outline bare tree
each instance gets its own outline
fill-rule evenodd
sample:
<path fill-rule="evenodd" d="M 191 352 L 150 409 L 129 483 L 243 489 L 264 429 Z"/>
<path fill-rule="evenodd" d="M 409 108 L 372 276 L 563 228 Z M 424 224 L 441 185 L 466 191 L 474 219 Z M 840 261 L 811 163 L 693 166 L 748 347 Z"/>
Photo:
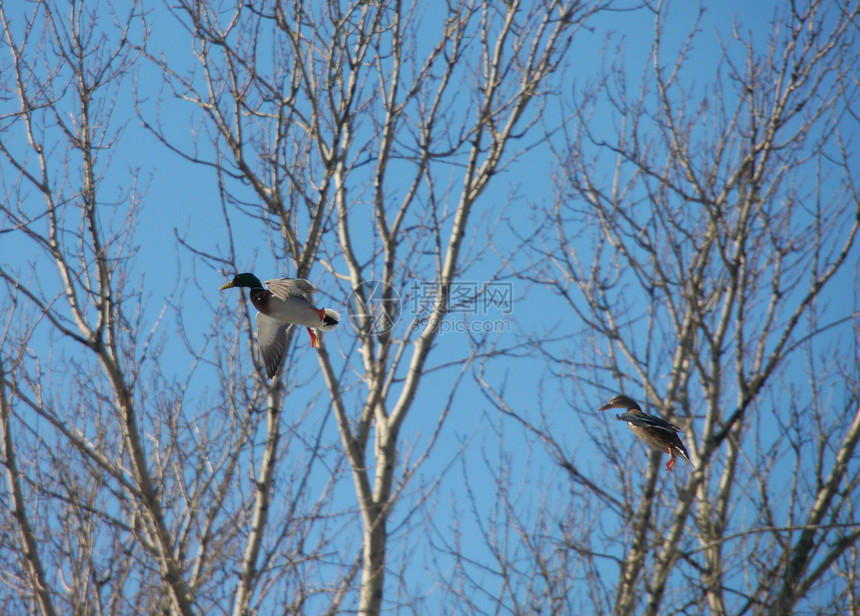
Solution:
<path fill-rule="evenodd" d="M 454 386 L 433 404 L 438 426 L 425 448 L 404 458 L 400 432 L 427 372 L 446 367 L 429 361 L 439 330 L 451 306 L 451 289 L 469 262 L 488 251 L 490 244 L 477 243 L 475 211 L 492 178 L 532 144 L 526 140 L 542 116 L 541 109 L 576 32 L 604 3 L 515 1 L 504 4 L 457 2 L 429 11 L 418 2 L 262 3 L 227 11 L 210 2 L 180 2 L 174 13 L 191 37 L 198 63 L 193 72 L 181 70 L 151 48 L 148 55 L 162 70 L 172 94 L 198 107 L 201 134 L 211 135 L 211 143 L 184 144 L 142 106 L 141 116 L 161 141 L 187 159 L 213 167 L 223 188 L 228 225 L 241 213 L 268 225 L 275 254 L 286 254 L 291 275 L 308 277 L 317 263 L 342 282 L 342 294 L 355 293 L 358 344 L 340 342 L 333 353 L 324 343 L 317 354 L 351 472 L 363 529 L 358 613 L 379 614 L 383 604 L 390 517 L 399 497 L 436 440 L 463 371 L 449 365 Z M 395 328 L 368 326 L 370 317 L 393 324 L 395 297 L 414 297 L 416 282 L 433 289 L 418 313 Z M 246 551 L 242 591 L 236 595 L 234 614 L 244 613 L 254 592 L 258 555 L 253 548 Z M 233 248 L 228 256 L 211 256 L 229 263 L 223 274 L 244 268 L 249 259 Z M 270 474 L 258 483 L 258 510 L 262 519 L 272 487 Z M 278 404 L 270 405 L 269 442 L 276 441 L 280 423 Z M 369 281 L 380 281 L 381 298 L 366 296 Z M 455 364 L 467 366 L 479 351 L 466 352 Z M 383 315 L 363 313 L 377 299 Z M 273 464 L 271 451 L 264 452 L 261 465 Z M 266 524 L 255 524 L 254 533 L 267 533 Z"/>
<path fill-rule="evenodd" d="M 34 2 L 26 12 L 0 7 L 4 41 L 1 144 L 4 199 L 0 209 L 3 248 L 2 279 L 3 320 L 0 329 L 0 430 L 6 489 L 2 494 L 2 605 L 8 613 L 187 613 L 223 611 L 224 595 L 234 582 L 233 565 L 253 543 L 252 525 L 261 521 L 243 482 L 256 448 L 258 428 L 268 416 L 257 412 L 294 388 L 274 392 L 251 386 L 229 361 L 207 379 L 232 396 L 212 398 L 189 396 L 189 386 L 201 371 L 201 359 L 226 352 L 217 337 L 224 324 L 216 319 L 204 332 L 203 346 L 186 355 L 192 360 L 174 372 L 169 323 L 184 337 L 180 297 L 178 313 L 148 306 L 141 285 L 144 269 L 134 260 L 139 244 L 134 232 L 142 198 L 135 183 L 136 170 L 118 171 L 112 159 L 127 153 L 128 91 L 139 54 L 129 41 L 145 41 L 147 33 L 137 4 L 115 14 L 109 6 Z M 331 509 L 331 490 L 342 473 L 342 453 L 318 445 L 327 422 L 314 415 L 312 405 L 293 405 L 295 425 L 308 425 L 267 446 L 296 453 L 281 471 L 286 488 L 268 507 L 278 517 L 265 546 L 253 546 L 267 570 L 258 583 L 294 613 L 314 593 L 341 595 L 337 577 L 328 585 L 317 570 L 335 552 L 334 537 L 348 520 Z M 353 553 L 337 555 L 347 578 L 359 561 Z M 289 579 L 273 591 L 271 579 Z"/>
<path fill-rule="evenodd" d="M 632 88 L 625 57 L 619 54 L 574 98 L 565 146 L 559 149 L 562 175 L 536 271 L 573 310 L 588 332 L 560 355 L 547 354 L 554 372 L 575 388 L 567 393 L 608 464 L 599 478 L 581 466 L 543 422 L 523 418 L 568 470 L 573 489 L 584 498 L 577 511 L 601 510 L 606 538 L 596 549 L 591 524 L 565 541 L 590 563 L 594 578 L 617 566 L 617 586 L 606 585 L 596 611 L 618 614 L 698 613 L 729 614 L 845 613 L 858 610 L 856 576 L 851 574 L 858 547 L 857 503 L 860 473 L 848 462 L 857 456 L 860 422 L 856 355 L 857 319 L 856 272 L 860 197 L 855 186 L 858 83 L 857 3 L 791 2 L 778 10 L 767 34 L 738 23 L 722 42 L 722 56 L 710 74 L 696 50 L 705 9 L 685 40 L 670 44 L 672 13 L 667 3 L 652 4 L 654 41 L 641 84 Z M 695 470 L 677 467 L 667 478 L 659 461 L 631 439 L 611 417 L 594 417 L 596 409 L 618 391 L 639 398 L 645 408 L 684 426 Z"/>
<path fill-rule="evenodd" d="M 36 5 L 23 26 L 14 29 L 8 9 L 0 10 L 10 68 L 5 73 L 4 94 L 14 94 L 17 109 L 5 115 L 0 146 L 10 172 L 5 178 L 4 232 L 17 231 L 41 254 L 29 271 L 0 270 L 10 297 L 4 342 L 2 396 L 4 450 L 10 494 L 7 509 L 11 526 L 17 527 L 20 570 L 42 613 L 56 614 L 58 602 L 87 611 L 99 610 L 100 587 L 129 564 L 124 557 L 111 566 L 105 557 L 123 549 L 123 534 L 136 534 L 179 612 L 190 613 L 193 599 L 174 547 L 175 542 L 153 467 L 147 457 L 134 383 L 142 375 L 134 360 L 148 345 L 130 348 L 126 343 L 140 332 L 140 322 L 124 301 L 126 245 L 133 231 L 135 201 L 133 184 L 118 196 L 102 194 L 100 179 L 118 134 L 110 119 L 118 87 L 136 58 L 127 40 L 131 19 L 119 21 L 114 31 L 96 29 L 94 15 L 81 7 L 73 7 L 69 15 L 47 2 Z M 50 340 L 57 340 L 50 357 L 28 358 L 34 325 L 44 319 L 51 327 Z M 65 364 L 74 381 L 50 387 L 51 378 L 63 378 L 53 368 L 75 346 L 86 351 L 87 360 Z M 126 492 L 125 516 L 103 504 L 110 489 Z M 110 202 L 126 204 L 131 218 L 110 219 L 99 207 Z M 44 511 L 35 504 L 46 495 L 58 506 Z M 39 418 L 35 424 L 21 423 L 21 408 Z M 109 522 L 100 533 L 90 527 L 98 516 Z M 20 466 L 18 450 L 25 444 L 27 467 Z M 46 567 L 40 541 L 51 545 Z M 87 469 L 85 473 L 66 475 L 66 468 Z M 42 198 L 43 207 L 35 206 L 30 191 Z M 23 440 L 16 440 L 14 431 L 22 431 Z M 59 285 L 46 282 L 47 277 L 59 280 Z"/>

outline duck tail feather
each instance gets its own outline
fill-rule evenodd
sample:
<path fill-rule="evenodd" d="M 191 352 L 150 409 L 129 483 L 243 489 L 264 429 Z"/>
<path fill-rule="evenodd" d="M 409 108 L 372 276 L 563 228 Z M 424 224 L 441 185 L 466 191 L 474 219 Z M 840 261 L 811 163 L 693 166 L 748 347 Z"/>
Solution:
<path fill-rule="evenodd" d="M 325 314 L 322 325 L 317 328 L 322 331 L 329 331 L 335 328 L 339 324 L 340 320 L 340 316 L 338 312 L 334 310 L 330 309 L 325 309 L 324 312 Z"/>

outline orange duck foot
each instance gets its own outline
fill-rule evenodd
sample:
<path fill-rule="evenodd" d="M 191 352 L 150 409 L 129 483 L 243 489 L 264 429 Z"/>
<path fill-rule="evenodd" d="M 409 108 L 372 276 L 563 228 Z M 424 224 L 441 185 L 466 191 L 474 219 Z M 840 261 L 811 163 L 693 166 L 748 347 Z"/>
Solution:
<path fill-rule="evenodd" d="M 309 326 L 308 328 L 306 328 L 311 340 L 312 347 L 317 347 L 318 343 L 318 339 L 316 335 Z"/>
<path fill-rule="evenodd" d="M 666 469 L 667 471 L 671 471 L 674 465 L 676 458 L 674 454 L 674 452 L 670 452 L 670 458 L 666 465 Z"/>

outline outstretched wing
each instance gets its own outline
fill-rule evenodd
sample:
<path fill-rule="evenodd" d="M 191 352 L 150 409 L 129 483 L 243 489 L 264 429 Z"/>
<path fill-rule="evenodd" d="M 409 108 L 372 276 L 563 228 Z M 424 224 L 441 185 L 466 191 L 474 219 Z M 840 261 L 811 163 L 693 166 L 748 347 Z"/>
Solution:
<path fill-rule="evenodd" d="M 671 434 L 684 431 L 681 428 L 658 417 L 642 413 L 628 412 L 617 416 L 618 419 L 624 420 L 637 427 L 661 429 Z"/>
<path fill-rule="evenodd" d="M 289 297 L 300 297 L 310 301 L 310 295 L 319 291 L 315 286 L 305 279 L 298 278 L 294 279 L 286 278 L 280 278 L 265 281 L 265 285 L 272 293 L 276 297 L 282 300 L 287 301 Z"/>
<path fill-rule="evenodd" d="M 286 340 L 286 332 L 290 325 L 267 316 L 259 312 L 256 317 L 257 329 L 257 336 L 267 375 L 270 380 L 276 374 L 285 354 L 287 345 Z"/>

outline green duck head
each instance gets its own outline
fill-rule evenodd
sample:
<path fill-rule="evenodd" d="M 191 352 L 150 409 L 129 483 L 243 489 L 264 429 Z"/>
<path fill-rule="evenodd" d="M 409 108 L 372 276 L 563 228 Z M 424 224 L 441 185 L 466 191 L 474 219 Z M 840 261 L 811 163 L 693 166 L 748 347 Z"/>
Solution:
<path fill-rule="evenodd" d="M 220 290 L 223 290 L 236 287 L 259 288 L 263 288 L 263 286 L 259 279 L 254 275 L 250 273 L 242 273 L 235 276 L 233 280 L 220 287 Z"/>

